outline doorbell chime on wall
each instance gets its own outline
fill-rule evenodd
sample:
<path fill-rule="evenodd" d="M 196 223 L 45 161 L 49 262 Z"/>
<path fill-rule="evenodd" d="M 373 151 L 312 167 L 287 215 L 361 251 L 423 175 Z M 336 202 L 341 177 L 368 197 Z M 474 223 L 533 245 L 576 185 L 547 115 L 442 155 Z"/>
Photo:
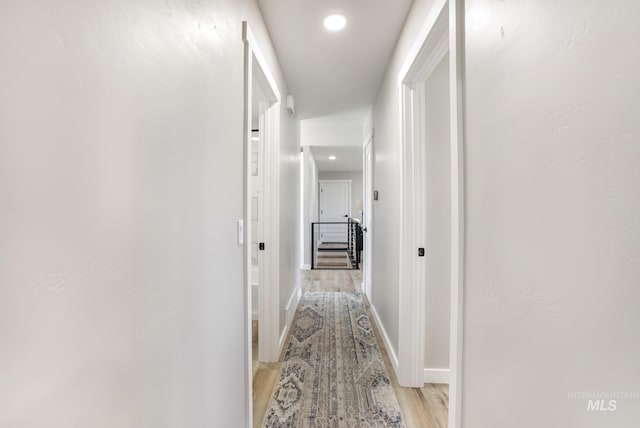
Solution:
<path fill-rule="evenodd" d="M 289 114 L 290 115 L 294 115 L 295 113 L 295 103 L 294 99 L 292 95 L 288 95 L 286 99 L 286 105 L 287 111 Z"/>

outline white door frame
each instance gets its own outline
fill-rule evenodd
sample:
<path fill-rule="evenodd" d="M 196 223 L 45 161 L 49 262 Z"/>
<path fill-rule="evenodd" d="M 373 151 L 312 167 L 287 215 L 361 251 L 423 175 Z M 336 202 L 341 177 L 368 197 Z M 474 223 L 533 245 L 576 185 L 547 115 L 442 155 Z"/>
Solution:
<path fill-rule="evenodd" d="M 374 152 L 374 134 L 372 131 L 370 135 L 366 140 L 363 150 L 363 180 L 364 184 L 363 207 L 363 226 L 367 229 L 364 233 L 364 254 L 363 267 L 364 271 L 363 280 L 363 291 L 368 298 L 369 302 L 373 302 L 372 289 L 372 268 L 371 263 L 373 259 L 372 251 L 373 249 L 373 231 L 371 226 L 373 219 L 373 168 L 374 164 L 373 160 Z M 371 161 L 369 162 L 367 158 L 367 150 L 371 151 Z M 367 179 L 367 176 L 372 179 Z"/>
<path fill-rule="evenodd" d="M 425 341 L 424 311 L 425 291 L 423 286 L 426 276 L 426 259 L 417 255 L 418 247 L 426 247 L 426 209 L 424 161 L 425 155 L 424 139 L 426 123 L 424 84 L 431 73 L 449 51 L 450 88 L 451 186 L 451 264 L 450 269 L 451 307 L 450 329 L 449 428 L 461 428 L 462 347 L 464 240 L 464 91 L 464 0 L 438 0 L 414 44 L 397 78 L 401 97 L 402 165 L 400 268 L 398 380 L 402 386 L 421 387 L 424 383 L 424 357 Z"/>
<path fill-rule="evenodd" d="M 251 218 L 251 196 L 249 190 L 251 167 L 252 94 L 255 89 L 266 98 L 266 102 L 260 102 L 260 124 L 263 152 L 263 221 L 262 236 L 265 243 L 265 249 L 262 261 L 259 298 L 259 360 L 267 362 L 277 361 L 280 353 L 279 344 L 279 228 L 279 182 L 278 157 L 280 141 L 280 93 L 256 40 L 247 22 L 243 22 L 244 60 L 244 122 L 243 126 L 244 158 L 243 172 L 244 182 L 244 208 L 243 212 L 244 230 L 244 252 L 243 259 L 245 298 L 245 344 L 244 348 L 245 370 L 245 426 L 253 426 L 252 353 L 251 253 L 248 231 Z M 259 87 L 253 88 L 254 78 Z"/>

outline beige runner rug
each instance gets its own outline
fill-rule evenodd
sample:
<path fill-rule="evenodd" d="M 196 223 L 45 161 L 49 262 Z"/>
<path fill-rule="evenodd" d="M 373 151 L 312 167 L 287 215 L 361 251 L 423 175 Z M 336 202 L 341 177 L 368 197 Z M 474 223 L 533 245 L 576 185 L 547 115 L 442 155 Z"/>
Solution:
<path fill-rule="evenodd" d="M 262 427 L 315 427 L 319 428 L 336 427 L 404 427 L 401 411 L 382 358 L 370 320 L 360 293 L 326 292 L 307 292 L 303 297 L 273 393 L 263 421 Z"/>

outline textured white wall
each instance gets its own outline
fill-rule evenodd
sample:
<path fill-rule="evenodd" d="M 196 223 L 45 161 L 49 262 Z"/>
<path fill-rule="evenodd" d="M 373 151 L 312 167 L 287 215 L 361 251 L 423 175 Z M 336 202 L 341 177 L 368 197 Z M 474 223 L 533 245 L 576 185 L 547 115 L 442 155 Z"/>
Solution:
<path fill-rule="evenodd" d="M 426 216 L 426 257 L 425 310 L 425 368 L 449 368 L 450 309 L 451 231 L 451 185 L 450 126 L 449 55 L 446 55 L 432 73 L 425 83 L 426 100 L 425 104 L 426 116 L 425 140 L 426 154 L 425 176 Z"/>
<path fill-rule="evenodd" d="M 568 0 L 557 2 L 467 1 L 467 233 L 465 303 L 463 426 L 477 428 L 550 426 L 592 428 L 637 426 L 640 416 L 640 400 L 618 400 L 616 412 L 588 412 L 586 399 L 569 399 L 570 392 L 640 392 L 640 310 L 640 121 L 640 56 L 638 52 L 640 4 L 637 0 Z"/>
<path fill-rule="evenodd" d="M 235 221 L 242 217 L 242 147 L 243 51 L 241 21 L 248 18 L 263 47 L 270 44 L 254 2 L 237 0 L 152 2 L 140 1 L 29 1 L 0 3 L 0 256 L 0 427 L 183 427 L 240 426 L 244 425 L 242 252 L 236 241 Z M 295 224 L 297 197 L 295 123 L 283 122 L 281 211 Z M 296 228 L 283 229 L 283 288 L 293 287 L 295 260 L 287 261 L 288 248 L 295 247 Z M 268 61 L 277 67 L 271 50 L 267 52 Z"/>
<path fill-rule="evenodd" d="M 379 200 L 373 202 L 374 213 L 372 230 L 374 234 L 373 245 L 373 274 L 372 285 L 373 303 L 379 315 L 393 347 L 397 353 L 398 343 L 398 292 L 399 270 L 400 197 L 401 161 L 400 99 L 397 78 L 399 71 L 433 4 L 433 0 L 415 0 L 412 6 L 384 79 L 377 95 L 373 110 L 373 125 L 375 132 L 374 190 L 379 190 Z"/>

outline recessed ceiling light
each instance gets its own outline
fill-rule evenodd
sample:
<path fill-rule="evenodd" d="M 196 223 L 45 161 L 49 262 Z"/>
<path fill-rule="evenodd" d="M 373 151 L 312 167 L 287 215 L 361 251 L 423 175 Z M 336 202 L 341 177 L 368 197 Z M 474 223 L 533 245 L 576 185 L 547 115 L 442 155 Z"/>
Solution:
<path fill-rule="evenodd" d="M 336 156 L 332 156 L 334 155 L 330 156 L 329 155 L 329 160 L 336 160 Z"/>
<path fill-rule="evenodd" d="M 343 29 L 346 25 L 346 19 L 343 15 L 336 14 L 330 15 L 326 17 L 324 21 L 324 25 L 328 30 L 333 31 L 339 31 Z"/>

